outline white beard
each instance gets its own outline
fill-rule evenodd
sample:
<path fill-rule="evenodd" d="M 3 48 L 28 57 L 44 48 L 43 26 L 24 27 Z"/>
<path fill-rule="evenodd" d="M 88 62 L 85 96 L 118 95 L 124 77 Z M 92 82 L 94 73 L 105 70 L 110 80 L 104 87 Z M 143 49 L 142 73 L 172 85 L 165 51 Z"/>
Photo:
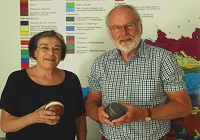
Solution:
<path fill-rule="evenodd" d="M 140 42 L 140 40 L 141 36 L 139 34 L 136 38 L 130 37 L 132 36 L 128 36 L 125 38 L 131 38 L 133 41 L 127 44 L 124 44 L 124 45 L 120 43 L 120 39 L 117 43 L 115 43 L 119 50 L 125 53 L 126 54 L 128 54 L 133 50 L 137 48 Z"/>
<path fill-rule="evenodd" d="M 137 48 L 140 42 L 140 41 L 142 34 L 142 28 L 138 27 L 138 35 L 135 37 L 131 37 L 133 36 L 128 35 L 124 37 L 119 39 L 120 40 L 114 41 L 113 39 L 110 33 L 109 31 L 109 33 L 111 38 L 118 49 L 126 54 L 128 54 L 133 50 Z M 124 38 L 124 40 L 130 39 L 133 41 L 125 44 L 121 44 L 121 42 Z"/>

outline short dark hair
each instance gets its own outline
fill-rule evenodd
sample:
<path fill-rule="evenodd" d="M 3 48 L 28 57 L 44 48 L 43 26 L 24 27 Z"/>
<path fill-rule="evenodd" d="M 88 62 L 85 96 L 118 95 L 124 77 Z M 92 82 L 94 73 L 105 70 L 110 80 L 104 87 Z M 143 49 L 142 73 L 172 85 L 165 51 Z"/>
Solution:
<path fill-rule="evenodd" d="M 65 60 L 64 59 L 66 55 L 67 47 L 64 40 L 63 36 L 59 33 L 54 31 L 55 30 L 50 30 L 52 31 L 44 31 L 39 33 L 35 35 L 30 39 L 28 47 L 29 51 L 29 57 L 35 59 L 36 61 L 35 55 L 34 53 L 37 48 L 37 44 L 39 40 L 40 39 L 46 37 L 56 37 L 60 40 L 61 44 L 61 60 Z"/>

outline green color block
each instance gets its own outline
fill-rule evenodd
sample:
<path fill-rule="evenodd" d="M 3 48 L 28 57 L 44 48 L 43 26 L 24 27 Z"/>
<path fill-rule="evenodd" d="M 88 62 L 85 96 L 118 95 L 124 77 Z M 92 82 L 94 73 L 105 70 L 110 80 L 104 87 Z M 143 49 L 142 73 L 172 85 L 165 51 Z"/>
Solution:
<path fill-rule="evenodd" d="M 72 50 L 76 47 L 73 45 L 67 45 L 67 49 L 70 50 Z"/>

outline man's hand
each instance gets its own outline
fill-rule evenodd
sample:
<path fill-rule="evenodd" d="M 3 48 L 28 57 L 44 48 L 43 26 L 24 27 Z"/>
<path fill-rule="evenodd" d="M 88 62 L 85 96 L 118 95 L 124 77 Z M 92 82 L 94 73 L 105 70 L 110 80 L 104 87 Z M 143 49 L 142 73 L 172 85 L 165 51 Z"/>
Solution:
<path fill-rule="evenodd" d="M 115 125 L 108 119 L 109 117 L 109 115 L 105 112 L 105 108 L 108 106 L 106 105 L 99 107 L 97 111 L 99 123 L 100 122 L 104 124 Z"/>
<path fill-rule="evenodd" d="M 123 106 L 127 108 L 127 113 L 121 117 L 117 119 L 114 119 L 112 122 L 113 125 L 115 126 L 119 126 L 125 123 L 127 123 L 140 120 L 144 120 L 147 115 L 147 113 L 146 109 L 143 109 L 133 105 L 124 103 L 122 102 L 120 102 Z"/>

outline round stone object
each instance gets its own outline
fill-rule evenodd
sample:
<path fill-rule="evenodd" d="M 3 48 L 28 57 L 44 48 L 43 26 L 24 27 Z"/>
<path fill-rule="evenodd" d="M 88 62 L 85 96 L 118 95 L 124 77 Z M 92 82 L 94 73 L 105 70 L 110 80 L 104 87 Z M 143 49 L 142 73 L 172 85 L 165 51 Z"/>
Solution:
<path fill-rule="evenodd" d="M 64 105 L 60 102 L 56 101 L 52 101 L 50 102 L 45 106 L 45 110 L 55 111 L 53 112 L 55 112 L 57 116 L 62 116 L 64 113 Z"/>
<path fill-rule="evenodd" d="M 120 103 L 114 102 L 110 104 L 105 108 L 105 112 L 109 115 L 109 118 L 107 118 L 111 121 L 120 117 L 124 115 L 125 113 L 126 115 L 127 109 L 128 108 L 126 108 L 122 105 Z"/>

